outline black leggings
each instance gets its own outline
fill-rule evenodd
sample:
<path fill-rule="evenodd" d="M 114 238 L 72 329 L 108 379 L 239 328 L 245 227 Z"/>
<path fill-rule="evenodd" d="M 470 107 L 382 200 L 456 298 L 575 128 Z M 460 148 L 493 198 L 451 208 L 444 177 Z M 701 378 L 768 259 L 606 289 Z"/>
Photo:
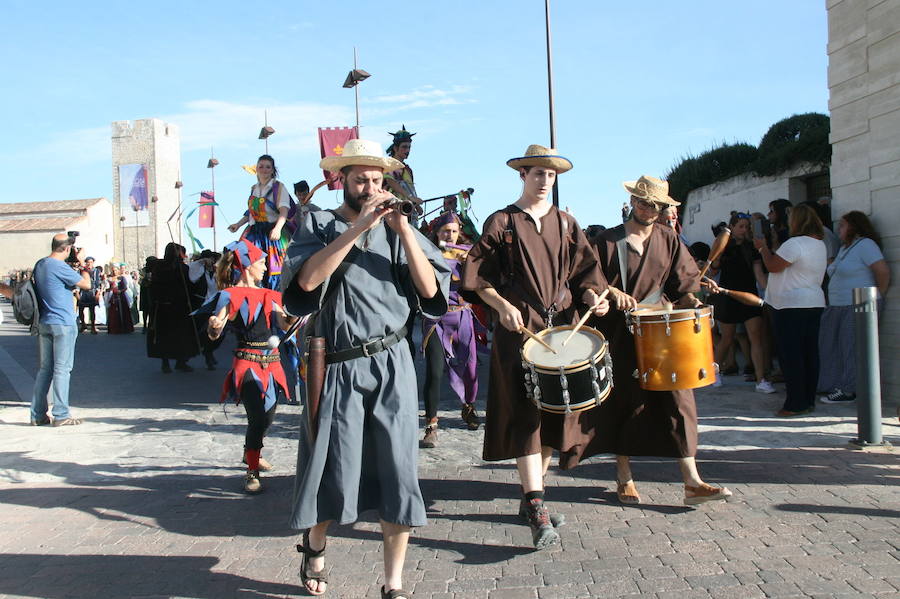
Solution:
<path fill-rule="evenodd" d="M 440 387 L 444 371 L 445 359 L 443 348 L 436 331 L 434 331 L 429 335 L 425 348 L 426 367 L 423 393 L 424 397 L 426 422 L 436 417 L 440 398 Z"/>
<path fill-rule="evenodd" d="M 263 438 L 267 430 L 272 423 L 276 412 L 277 403 L 266 412 L 265 407 L 265 399 L 256 382 L 252 380 L 245 380 L 241 386 L 240 395 L 241 402 L 246 412 L 248 422 L 244 445 L 245 449 L 258 450 L 263 447 Z"/>

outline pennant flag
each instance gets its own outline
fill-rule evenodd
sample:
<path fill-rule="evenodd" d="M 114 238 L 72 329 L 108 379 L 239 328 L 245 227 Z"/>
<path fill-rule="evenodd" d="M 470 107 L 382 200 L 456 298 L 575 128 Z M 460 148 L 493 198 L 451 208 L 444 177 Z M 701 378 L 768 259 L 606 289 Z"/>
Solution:
<path fill-rule="evenodd" d="M 321 157 L 336 156 L 340 156 L 343 152 L 343 147 L 350 139 L 358 139 L 358 129 L 355 127 L 323 128 L 318 128 Z M 324 178 L 329 181 L 328 186 L 329 191 L 343 188 L 338 178 L 336 177 L 337 173 L 331 173 L 323 171 Z"/>
<path fill-rule="evenodd" d="M 147 175 L 147 170 L 146 165 L 141 165 L 135 174 L 133 179 L 128 197 L 133 210 L 140 211 L 147 210 L 148 204 L 148 197 L 147 192 L 148 188 Z"/>
<path fill-rule="evenodd" d="M 199 210 L 198 217 L 199 221 L 198 226 L 200 228 L 215 228 L 215 215 L 214 211 L 217 204 L 214 198 L 214 192 L 208 191 L 210 192 L 201 192 L 201 198 L 199 202 Z"/>

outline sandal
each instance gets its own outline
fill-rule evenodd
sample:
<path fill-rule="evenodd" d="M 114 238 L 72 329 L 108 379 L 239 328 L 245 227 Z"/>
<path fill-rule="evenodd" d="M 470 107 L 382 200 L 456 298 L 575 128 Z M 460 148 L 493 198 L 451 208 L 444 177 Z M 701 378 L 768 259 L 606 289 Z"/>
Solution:
<path fill-rule="evenodd" d="M 732 496 L 732 492 L 726 487 L 719 488 L 705 483 L 697 487 L 685 485 L 685 492 L 684 505 L 698 505 L 709 501 L 724 500 Z M 688 493 L 692 494 L 689 497 Z"/>
<path fill-rule="evenodd" d="M 627 482 L 623 483 L 617 481 L 617 496 L 620 503 L 627 504 L 640 504 L 641 500 L 633 480 L 629 479 Z"/>
<path fill-rule="evenodd" d="M 386 591 L 383 585 L 380 590 L 381 590 L 381 599 L 412 599 L 412 594 L 408 591 L 401 589 L 393 589 L 389 591 Z"/>
<path fill-rule="evenodd" d="M 303 532 L 303 543 L 296 545 L 296 550 L 304 555 L 301 562 L 300 578 L 305 590 L 312 595 L 322 595 L 328 590 L 314 591 L 308 587 L 308 582 L 328 583 L 327 574 L 324 566 L 321 570 L 315 571 L 311 570 L 309 560 L 315 558 L 322 557 L 325 551 L 325 545 L 321 549 L 316 551 L 311 549 L 309 538 L 309 528 Z"/>

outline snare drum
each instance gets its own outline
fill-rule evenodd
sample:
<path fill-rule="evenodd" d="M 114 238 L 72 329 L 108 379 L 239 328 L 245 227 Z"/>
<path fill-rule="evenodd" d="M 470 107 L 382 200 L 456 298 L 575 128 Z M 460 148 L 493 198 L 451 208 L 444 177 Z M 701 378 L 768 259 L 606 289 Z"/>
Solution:
<path fill-rule="evenodd" d="M 638 367 L 635 374 L 642 389 L 654 391 L 684 390 L 707 386 L 715 382 L 717 369 L 714 360 L 711 327 L 713 311 L 711 305 L 693 309 L 661 310 L 643 310 L 627 313 L 628 327 L 634 338 Z"/>
<path fill-rule="evenodd" d="M 576 332 L 574 337 L 563 347 L 563 342 L 569 335 L 575 325 L 551 327 L 536 334 L 559 353 L 554 354 L 533 339 L 527 339 L 521 351 L 522 361 L 528 398 L 541 410 L 559 414 L 583 411 L 595 407 L 608 397 L 612 387 L 612 362 L 608 349 L 608 343 L 600 332 L 590 327 L 583 327 Z"/>

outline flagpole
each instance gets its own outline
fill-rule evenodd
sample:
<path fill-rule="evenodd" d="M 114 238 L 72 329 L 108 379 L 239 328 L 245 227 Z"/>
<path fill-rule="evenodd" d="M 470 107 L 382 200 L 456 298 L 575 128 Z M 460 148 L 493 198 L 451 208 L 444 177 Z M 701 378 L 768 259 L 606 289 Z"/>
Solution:
<path fill-rule="evenodd" d="M 547 61 L 548 85 L 549 109 L 550 143 L 550 148 L 556 148 L 556 134 L 554 104 L 553 83 L 552 58 L 552 47 L 550 21 L 550 0 L 545 0 L 546 49 Z M 558 179 L 554 182 L 552 199 L 553 205 L 558 208 L 559 204 L 558 191 Z"/>
<path fill-rule="evenodd" d="M 264 139 L 265 147 L 265 154 L 269 155 L 268 144 L 268 137 L 267 135 Z M 264 128 L 268 127 L 267 120 L 267 110 L 264 110 Z"/>
<path fill-rule="evenodd" d="M 216 234 L 216 226 L 214 212 L 212 215 L 213 243 L 213 251 L 218 251 L 218 248 Z M 214 167 L 209 170 L 211 170 L 212 186 L 213 200 L 215 203 L 215 177 L 214 175 L 215 171 Z M 211 146 L 211 161 L 214 157 L 213 152 L 213 148 Z M 266 153 L 268 153 L 267 140 L 266 138 Z"/>
<path fill-rule="evenodd" d="M 355 97 L 356 126 L 357 134 L 359 130 L 359 102 L 358 85 L 354 85 Z M 357 50 L 354 45 L 354 71 L 357 70 Z"/>

